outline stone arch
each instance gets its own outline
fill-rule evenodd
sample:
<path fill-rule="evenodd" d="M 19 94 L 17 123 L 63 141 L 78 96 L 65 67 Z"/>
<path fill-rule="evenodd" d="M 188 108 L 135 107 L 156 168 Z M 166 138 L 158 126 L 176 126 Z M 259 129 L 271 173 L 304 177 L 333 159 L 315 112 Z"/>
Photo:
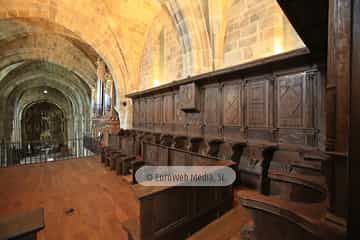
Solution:
<path fill-rule="evenodd" d="M 184 76 L 190 76 L 206 72 L 212 70 L 211 61 L 212 61 L 210 40 L 209 36 L 209 32 L 206 31 L 207 28 L 206 19 L 204 15 L 203 7 L 199 1 L 176 1 L 172 0 L 166 2 L 165 6 L 168 10 L 180 35 L 184 51 Z"/>
<path fill-rule="evenodd" d="M 183 77 L 183 50 L 180 44 L 180 38 L 170 17 L 166 11 L 162 11 L 155 19 L 148 31 L 142 57 L 141 60 L 139 81 L 140 89 L 144 89 L 149 88 L 172 81 L 174 81 Z"/>
<path fill-rule="evenodd" d="M 28 19 L 30 20 L 34 18 L 46 21 L 50 24 L 56 24 L 73 33 L 73 36 L 77 36 L 82 41 L 90 45 L 104 61 L 107 65 L 115 81 L 115 86 L 117 94 L 121 93 L 122 96 L 128 91 L 126 84 L 129 78 L 129 74 L 122 51 L 120 48 L 120 40 L 114 36 L 114 34 L 107 24 L 100 24 L 95 34 L 93 30 L 88 28 L 92 25 L 88 23 L 99 24 L 96 18 L 100 18 L 104 16 L 104 10 L 100 11 L 103 15 L 96 13 L 85 16 L 80 12 L 75 11 L 74 8 L 65 8 L 52 2 L 48 4 L 36 2 L 26 2 L 15 0 L 11 4 L 7 4 L 4 8 L 0 10 L 0 19 L 10 19 L 17 18 Z M 57 5 L 55 9 L 51 4 Z M 73 21 L 74 16 L 76 16 L 76 21 Z M 92 16 L 90 20 L 88 16 Z"/>
<path fill-rule="evenodd" d="M 16 69 L 10 72 L 0 83 L 2 90 L 1 94 L 2 102 L 2 111 L 6 110 L 3 106 L 12 106 L 12 102 L 16 103 L 20 101 L 24 91 L 28 88 L 35 87 L 57 88 L 62 94 L 68 98 L 74 108 L 73 116 L 80 115 L 89 120 L 90 116 L 90 107 L 91 89 L 85 82 L 72 73 L 71 73 L 59 66 L 55 66 L 39 62 L 37 63 L 31 63 L 22 67 L 22 68 L 18 70 Z M 5 114 L 3 111 L 2 116 L 13 116 L 15 120 L 19 113 L 9 112 Z M 11 119 L 5 123 L 6 129 L 13 129 L 11 125 L 14 120 Z M 78 123 L 80 128 L 85 129 L 90 124 L 85 122 L 86 123 Z M 9 133 L 5 134 L 5 132 L 1 135 L 9 136 Z M 75 127 L 76 123 L 74 125 L 74 132 L 77 132 Z M 5 100 L 8 104 L 3 105 Z"/>
<path fill-rule="evenodd" d="M 21 132 L 21 143 L 32 142 L 42 140 L 43 134 L 45 132 L 49 133 L 46 141 L 50 141 L 49 140 L 64 144 L 67 138 L 67 119 L 64 117 L 66 116 L 63 110 L 56 104 L 49 101 L 44 100 L 42 101 L 37 101 L 27 105 L 23 110 L 22 114 L 20 118 L 21 126 L 20 130 Z M 35 121 L 31 118 L 36 117 L 40 120 L 39 111 L 42 107 L 43 110 L 45 106 L 46 111 L 51 110 L 51 121 L 46 121 L 47 124 L 43 124 L 49 128 L 47 130 L 43 129 L 42 133 L 40 132 L 39 125 L 31 129 L 28 123 L 29 122 L 32 124 L 39 124 L 38 121 Z M 37 133 L 38 137 L 33 135 Z M 30 128 L 30 131 L 26 128 Z M 33 121 L 28 121 L 31 119 Z M 40 107 L 40 109 L 36 109 Z M 56 124 L 53 123 L 56 122 Z"/>

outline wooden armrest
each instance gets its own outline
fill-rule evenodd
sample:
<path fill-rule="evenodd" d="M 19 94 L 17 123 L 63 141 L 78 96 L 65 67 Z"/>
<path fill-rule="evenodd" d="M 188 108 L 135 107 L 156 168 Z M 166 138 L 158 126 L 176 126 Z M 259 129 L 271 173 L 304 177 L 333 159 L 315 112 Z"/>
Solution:
<path fill-rule="evenodd" d="M 131 161 L 129 162 L 136 160 L 136 156 L 130 156 L 132 157 L 127 157 L 123 159 L 124 162 L 128 162 Z"/>
<path fill-rule="evenodd" d="M 310 188 L 315 189 L 320 192 L 326 193 L 327 191 L 326 185 L 325 178 L 321 176 L 312 176 L 296 174 L 286 173 L 279 171 L 269 171 L 268 176 L 271 179 L 279 180 L 280 181 L 287 182 L 299 185 L 302 185 Z"/>
<path fill-rule="evenodd" d="M 145 161 L 141 160 L 135 160 L 131 162 L 132 166 L 139 166 L 144 165 L 147 163 Z"/>
<path fill-rule="evenodd" d="M 120 153 L 115 153 L 112 155 L 108 157 L 112 158 L 125 157 L 128 155 L 118 152 Z"/>
<path fill-rule="evenodd" d="M 240 236 L 242 229 L 251 219 L 250 215 L 245 208 L 239 205 L 228 212 L 202 229 L 191 236 L 188 240 L 201 240 L 205 239 L 208 240 L 233 239 L 234 236 Z"/>
<path fill-rule="evenodd" d="M 307 225 L 316 224 L 320 221 L 321 217 L 326 210 L 326 204 L 322 203 L 311 204 L 303 203 L 299 203 L 291 202 L 273 197 L 263 195 L 254 191 L 248 190 L 243 190 L 238 193 L 239 198 L 240 196 L 240 201 L 243 206 L 249 208 L 253 208 L 274 214 L 278 215 L 291 221 L 296 221 L 299 225 L 303 224 Z"/>
<path fill-rule="evenodd" d="M 40 208 L 32 211 L 28 213 L 13 217 L 5 220 L 1 220 L 0 225 L 0 239 L 12 239 L 18 237 L 22 235 L 33 233 L 42 230 L 44 227 L 44 209 Z"/>

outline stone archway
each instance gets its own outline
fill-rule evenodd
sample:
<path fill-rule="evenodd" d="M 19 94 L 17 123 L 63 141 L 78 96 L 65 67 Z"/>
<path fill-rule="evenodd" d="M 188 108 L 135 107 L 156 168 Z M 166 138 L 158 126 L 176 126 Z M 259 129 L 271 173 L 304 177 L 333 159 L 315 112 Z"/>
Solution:
<path fill-rule="evenodd" d="M 22 127 L 22 143 L 45 142 L 52 142 L 58 144 L 65 144 L 67 137 L 67 122 L 63 111 L 56 105 L 45 101 L 32 104 L 26 108 L 22 115 L 22 119 L 21 123 Z"/>

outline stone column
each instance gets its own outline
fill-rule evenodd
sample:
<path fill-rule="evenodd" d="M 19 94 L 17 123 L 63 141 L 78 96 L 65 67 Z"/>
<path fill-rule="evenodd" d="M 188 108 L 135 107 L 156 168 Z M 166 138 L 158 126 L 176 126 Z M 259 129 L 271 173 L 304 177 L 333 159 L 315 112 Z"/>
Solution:
<path fill-rule="evenodd" d="M 97 64 L 97 85 L 96 104 L 97 114 L 100 115 L 102 115 L 104 106 L 104 83 L 106 71 L 106 67 L 104 62 L 100 59 L 98 59 Z"/>

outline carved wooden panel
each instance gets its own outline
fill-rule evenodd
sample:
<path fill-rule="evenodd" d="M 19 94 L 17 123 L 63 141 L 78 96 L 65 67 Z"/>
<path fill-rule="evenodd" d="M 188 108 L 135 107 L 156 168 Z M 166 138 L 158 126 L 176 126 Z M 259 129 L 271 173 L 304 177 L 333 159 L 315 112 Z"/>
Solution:
<path fill-rule="evenodd" d="M 219 96 L 219 88 L 215 87 L 210 87 L 205 89 L 204 111 L 204 123 L 207 125 L 214 125 L 219 124 L 219 100 L 218 102 Z"/>
<path fill-rule="evenodd" d="M 140 104 L 140 112 L 139 116 L 140 114 L 140 119 L 139 121 L 142 128 L 143 128 L 147 127 L 145 126 L 146 118 L 146 111 L 145 113 L 146 107 L 146 99 L 141 99 Z"/>
<path fill-rule="evenodd" d="M 175 106 L 175 122 L 179 124 L 184 124 L 185 122 L 185 117 L 186 117 L 185 113 L 181 110 L 182 106 L 181 101 L 179 94 L 177 94 L 174 96 Z"/>
<path fill-rule="evenodd" d="M 204 126 L 205 124 L 204 134 L 208 136 L 211 136 L 215 137 L 220 136 L 221 132 L 220 131 L 221 126 L 220 125 L 220 116 L 221 110 L 219 102 L 220 92 L 220 91 L 218 86 L 213 86 L 205 88 L 204 93 Z"/>
<path fill-rule="evenodd" d="M 146 102 L 146 118 L 147 126 L 148 128 L 152 128 L 154 126 L 152 125 L 154 121 L 154 109 L 153 111 L 154 102 L 153 98 L 148 98 Z"/>
<path fill-rule="evenodd" d="M 179 94 L 175 94 L 174 98 L 175 112 L 175 133 L 181 135 L 186 135 L 186 130 L 185 121 L 186 115 L 181 109 L 181 103 Z"/>
<path fill-rule="evenodd" d="M 144 147 L 144 160 L 145 160 L 147 164 L 152 165 L 157 165 L 158 157 L 158 148 L 154 145 L 146 144 L 145 142 Z"/>
<path fill-rule="evenodd" d="M 292 68 L 287 71 L 262 73 L 262 75 L 256 76 L 252 73 L 251 78 L 240 79 L 236 76 L 229 78 L 222 84 L 211 80 L 200 82 L 199 87 L 192 83 L 181 86 L 178 92 L 174 92 L 174 88 L 160 94 L 156 93 L 141 97 L 134 101 L 134 125 L 149 131 L 155 130 L 164 133 L 182 135 L 190 137 L 211 138 L 222 138 L 226 141 L 241 142 L 247 139 L 262 140 L 316 146 L 319 141 L 319 128 L 321 132 L 322 97 L 320 89 L 321 79 L 317 69 L 306 69 L 302 70 Z M 198 105 L 199 112 L 193 111 L 183 111 L 184 103 L 189 106 Z"/>
<path fill-rule="evenodd" d="M 299 73 L 301 74 L 296 74 L 284 76 L 278 78 L 277 86 L 278 90 L 278 126 L 288 128 L 299 128 L 303 127 L 304 123 L 304 109 L 306 93 L 305 90 L 305 73 Z"/>
<path fill-rule="evenodd" d="M 182 110 L 187 111 L 200 111 L 200 93 L 198 88 L 195 83 L 192 83 L 188 84 L 180 86 L 179 93 L 181 101 L 182 106 Z"/>
<path fill-rule="evenodd" d="M 164 123 L 173 123 L 174 121 L 174 108 L 173 95 L 167 95 L 163 97 L 164 105 L 163 103 L 164 115 Z"/>
<path fill-rule="evenodd" d="M 248 127 L 260 127 L 265 128 L 269 126 L 270 122 L 270 102 L 269 102 L 271 94 L 269 84 L 269 80 L 265 79 L 261 79 L 259 80 L 254 80 L 246 82 L 246 118 Z"/>
<path fill-rule="evenodd" d="M 198 113 L 186 113 L 187 132 L 189 136 L 201 136 L 203 135 L 202 120 L 202 112 Z"/>
<path fill-rule="evenodd" d="M 241 97 L 241 85 L 239 84 L 228 84 L 223 86 L 223 124 L 226 126 L 241 126 L 242 124 L 242 118 Z"/>
<path fill-rule="evenodd" d="M 154 123 L 158 125 L 159 125 L 163 122 L 162 119 L 163 119 L 162 116 L 163 110 L 162 105 L 163 107 L 162 102 L 162 97 L 160 96 L 158 97 L 156 97 L 154 101 Z"/>
<path fill-rule="evenodd" d="M 133 124 L 135 128 L 139 128 L 140 126 L 139 127 L 140 117 L 140 100 L 138 99 L 133 99 Z"/>

